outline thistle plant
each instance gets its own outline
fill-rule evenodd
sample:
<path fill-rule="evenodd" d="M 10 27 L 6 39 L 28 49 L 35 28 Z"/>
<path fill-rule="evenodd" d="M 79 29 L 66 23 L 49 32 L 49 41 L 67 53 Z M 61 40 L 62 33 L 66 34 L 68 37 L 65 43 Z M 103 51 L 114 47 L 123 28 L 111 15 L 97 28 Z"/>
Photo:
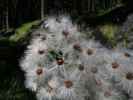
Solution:
<path fill-rule="evenodd" d="M 87 35 L 79 31 L 76 24 L 73 24 L 70 18 L 65 16 L 62 16 L 57 18 L 53 17 L 49 17 L 43 24 L 43 28 L 39 29 L 33 33 L 33 37 L 25 52 L 24 57 L 20 60 L 20 65 L 22 69 L 25 73 L 25 87 L 36 93 L 37 100 L 133 100 L 133 51 L 122 48 L 107 49 L 98 42 L 92 39 L 86 39 Z"/>

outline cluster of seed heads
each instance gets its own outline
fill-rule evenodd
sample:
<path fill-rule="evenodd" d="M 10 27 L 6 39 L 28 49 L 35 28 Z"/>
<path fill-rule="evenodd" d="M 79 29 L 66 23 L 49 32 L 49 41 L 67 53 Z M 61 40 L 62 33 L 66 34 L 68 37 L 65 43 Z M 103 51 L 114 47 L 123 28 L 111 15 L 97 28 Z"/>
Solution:
<path fill-rule="evenodd" d="M 33 33 L 33 38 L 29 46 L 28 46 L 24 56 L 20 62 L 20 66 L 25 73 L 26 80 L 25 81 L 25 86 L 31 90 L 35 92 L 38 100 L 133 100 L 133 51 L 122 48 L 108 49 L 101 45 L 99 42 L 85 38 L 87 36 L 78 30 L 76 25 L 72 24 L 70 17 L 62 16 L 57 19 L 61 21 L 57 21 L 55 17 L 49 17 L 44 23 L 44 28 L 39 29 Z M 126 94 L 129 94 L 128 98 Z"/>

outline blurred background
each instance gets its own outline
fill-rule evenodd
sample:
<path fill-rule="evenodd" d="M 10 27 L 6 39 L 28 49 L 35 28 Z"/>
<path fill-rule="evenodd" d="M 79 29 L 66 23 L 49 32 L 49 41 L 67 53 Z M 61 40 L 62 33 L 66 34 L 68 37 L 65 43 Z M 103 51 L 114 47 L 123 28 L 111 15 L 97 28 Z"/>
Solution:
<path fill-rule="evenodd" d="M 8 27 L 13 28 L 15 28 L 22 24 L 26 22 L 32 21 L 40 18 L 48 14 L 54 14 L 67 13 L 77 17 L 76 18 L 77 20 L 80 16 L 80 18 L 84 16 L 91 17 L 96 17 L 103 16 L 107 14 L 113 14 L 115 13 L 117 15 L 112 15 L 114 18 L 115 21 L 115 17 L 119 17 L 122 15 L 123 16 L 125 17 L 125 13 L 126 15 L 131 12 L 132 12 L 132 0 L 0 0 L 0 29 L 4 29 Z M 119 15 L 120 13 L 121 15 Z"/>

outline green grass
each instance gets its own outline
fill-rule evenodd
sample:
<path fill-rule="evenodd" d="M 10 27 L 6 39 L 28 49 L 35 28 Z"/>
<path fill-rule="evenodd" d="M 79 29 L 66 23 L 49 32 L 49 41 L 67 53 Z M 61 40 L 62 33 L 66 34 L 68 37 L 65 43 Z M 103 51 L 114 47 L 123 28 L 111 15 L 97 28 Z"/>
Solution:
<path fill-rule="evenodd" d="M 23 39 L 27 36 L 28 31 L 30 30 L 33 25 L 39 25 L 37 24 L 41 21 L 37 20 L 35 21 L 23 24 L 22 26 L 16 29 L 15 34 L 9 37 L 9 40 L 15 42 L 16 42 Z"/>
<path fill-rule="evenodd" d="M 105 24 L 100 26 L 100 30 L 102 34 L 107 41 L 113 45 L 117 44 L 116 43 L 116 36 L 115 38 L 116 32 L 120 31 L 119 30 L 119 26 L 111 23 L 107 23 L 109 24 Z"/>

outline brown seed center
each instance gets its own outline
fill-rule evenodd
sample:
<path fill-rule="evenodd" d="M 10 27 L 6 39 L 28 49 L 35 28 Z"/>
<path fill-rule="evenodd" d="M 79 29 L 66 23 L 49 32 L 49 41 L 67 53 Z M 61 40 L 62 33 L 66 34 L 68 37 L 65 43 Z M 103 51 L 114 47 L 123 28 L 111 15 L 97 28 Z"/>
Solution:
<path fill-rule="evenodd" d="M 131 80 L 133 80 L 133 73 L 129 72 L 126 74 L 126 79 Z"/>
<path fill-rule="evenodd" d="M 58 66 L 59 65 L 63 65 L 64 64 L 64 60 L 62 58 L 58 58 L 57 61 Z"/>
<path fill-rule="evenodd" d="M 95 67 L 92 67 L 91 70 L 92 73 L 97 73 L 98 71 L 99 70 Z"/>
<path fill-rule="evenodd" d="M 40 38 L 42 39 L 40 40 L 46 40 L 47 39 L 46 36 L 44 36 Z"/>
<path fill-rule="evenodd" d="M 81 46 L 79 45 L 81 44 L 74 44 L 73 47 L 74 49 L 81 52 L 82 50 Z"/>
<path fill-rule="evenodd" d="M 84 69 L 84 65 L 80 64 L 78 68 L 79 68 L 80 71 L 83 71 Z"/>
<path fill-rule="evenodd" d="M 116 69 L 120 66 L 119 65 L 117 62 L 113 62 L 112 64 L 112 68 L 115 69 Z"/>
<path fill-rule="evenodd" d="M 71 88 L 73 86 L 73 82 L 70 80 L 65 80 L 64 83 L 66 88 Z"/>
<path fill-rule="evenodd" d="M 107 97 L 111 96 L 111 92 L 109 91 L 105 91 L 104 96 Z"/>
<path fill-rule="evenodd" d="M 92 49 L 88 49 L 87 52 L 88 55 L 92 55 L 93 54 L 93 50 Z"/>
<path fill-rule="evenodd" d="M 41 68 L 40 68 L 36 70 L 37 75 L 41 75 L 43 73 L 43 69 Z"/>
<path fill-rule="evenodd" d="M 65 30 L 62 32 L 63 35 L 67 37 L 69 34 L 69 32 Z"/>
<path fill-rule="evenodd" d="M 40 50 L 37 52 L 41 55 L 45 53 L 45 50 Z"/>
<path fill-rule="evenodd" d="M 131 55 L 129 53 L 125 52 L 124 55 L 126 57 L 131 57 Z"/>

